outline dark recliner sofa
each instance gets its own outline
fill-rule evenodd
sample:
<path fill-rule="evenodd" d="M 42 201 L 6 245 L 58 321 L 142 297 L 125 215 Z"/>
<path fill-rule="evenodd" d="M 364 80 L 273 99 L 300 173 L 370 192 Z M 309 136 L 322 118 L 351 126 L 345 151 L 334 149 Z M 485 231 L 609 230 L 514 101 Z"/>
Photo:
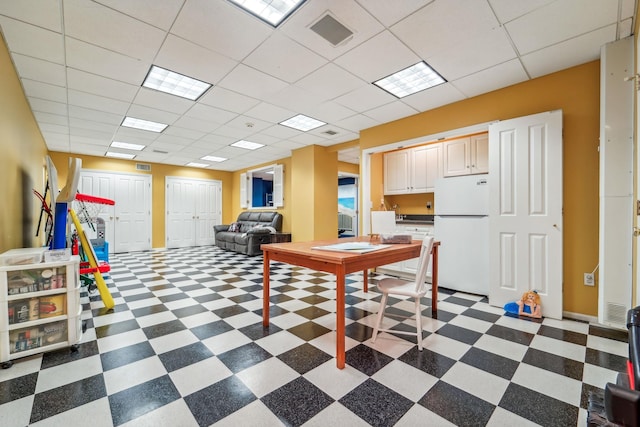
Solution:
<path fill-rule="evenodd" d="M 240 213 L 235 223 L 227 225 L 214 225 L 215 245 L 223 249 L 229 250 L 251 256 L 262 254 L 260 247 L 261 244 L 271 243 L 271 233 L 282 231 L 283 215 L 277 212 L 267 211 L 245 211 Z"/>

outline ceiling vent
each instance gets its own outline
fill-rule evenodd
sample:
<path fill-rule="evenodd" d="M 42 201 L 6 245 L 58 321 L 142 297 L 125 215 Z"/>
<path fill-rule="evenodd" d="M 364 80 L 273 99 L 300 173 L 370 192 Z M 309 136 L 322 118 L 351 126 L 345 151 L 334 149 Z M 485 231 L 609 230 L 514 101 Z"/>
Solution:
<path fill-rule="evenodd" d="M 353 37 L 353 32 L 339 22 L 329 14 L 326 14 L 312 25 L 310 29 L 326 40 L 334 46 L 337 46 Z"/>
<path fill-rule="evenodd" d="M 136 170 L 143 171 L 151 171 L 151 166 L 150 164 L 146 164 L 136 163 Z"/>
<path fill-rule="evenodd" d="M 167 154 L 170 152 L 161 150 L 155 149 L 152 151 L 155 153 L 163 154 Z"/>
<path fill-rule="evenodd" d="M 326 130 L 328 131 L 321 132 L 328 135 L 333 136 L 338 134 L 338 132 L 331 130 Z"/>

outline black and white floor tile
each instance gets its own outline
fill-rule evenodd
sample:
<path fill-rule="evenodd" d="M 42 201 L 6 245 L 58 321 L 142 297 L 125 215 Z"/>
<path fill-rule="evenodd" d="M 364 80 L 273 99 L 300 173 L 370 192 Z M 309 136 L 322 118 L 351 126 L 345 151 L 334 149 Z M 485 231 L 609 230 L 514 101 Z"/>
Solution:
<path fill-rule="evenodd" d="M 380 298 L 374 285 L 381 275 L 372 275 L 370 292 L 362 292 L 362 275 L 356 274 L 347 277 L 347 368 L 338 371 L 335 362 L 335 289 L 332 275 L 279 263 L 272 263 L 271 324 L 266 331 L 262 326 L 262 257 L 244 257 L 215 247 L 204 247 L 113 255 L 107 281 L 117 306 L 106 311 L 98 294 L 83 293 L 83 317 L 87 328 L 76 352 L 66 349 L 16 360 L 11 368 L 0 371 L 0 427 L 48 426 L 335 426 L 452 426 L 586 426 L 589 391 L 601 390 L 607 382 L 615 382 L 617 372 L 624 371 L 628 350 L 626 333 L 570 320 L 533 321 L 504 316 L 502 309 L 490 306 L 483 297 L 440 290 L 437 320 L 431 317 L 428 298 L 424 302 L 424 349 L 421 353 L 409 336 L 382 334 L 374 345 L 369 341 Z M 394 310 L 411 312 L 413 306 L 408 301 L 394 300 Z"/>

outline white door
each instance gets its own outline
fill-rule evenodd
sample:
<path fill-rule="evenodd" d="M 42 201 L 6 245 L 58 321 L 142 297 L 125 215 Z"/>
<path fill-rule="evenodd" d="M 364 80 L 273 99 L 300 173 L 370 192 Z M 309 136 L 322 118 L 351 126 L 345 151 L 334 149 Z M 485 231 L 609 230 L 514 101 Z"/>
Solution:
<path fill-rule="evenodd" d="M 113 175 L 102 172 L 89 171 L 81 170 L 78 192 L 81 193 L 108 199 L 115 201 L 115 181 Z M 105 239 L 109 246 L 109 253 L 115 253 L 115 205 L 100 205 L 100 212 L 98 216 L 105 221 Z M 91 229 L 89 225 L 83 224 L 83 228 L 86 232 L 90 239 L 97 238 L 96 231 Z M 78 210 L 78 206 L 74 201 L 73 205 L 74 209 Z"/>
<path fill-rule="evenodd" d="M 150 175 L 116 175 L 115 196 L 117 202 L 115 212 L 115 253 L 151 250 L 151 208 L 150 204 L 151 180 Z"/>
<path fill-rule="evenodd" d="M 215 244 L 214 225 L 221 224 L 221 186 L 216 182 L 204 181 L 196 184 L 196 231 L 195 242 L 196 246 L 211 245 Z"/>
<path fill-rule="evenodd" d="M 562 220 L 562 111 L 553 111 L 494 123 L 489 126 L 489 173 L 491 187 L 489 213 L 489 251 L 490 259 L 489 280 L 490 286 L 489 301 L 492 305 L 501 306 L 508 302 L 519 300 L 524 292 L 531 289 L 537 291 L 541 297 L 543 316 L 560 319 L 562 315 L 563 279 Z"/>
<path fill-rule="evenodd" d="M 215 243 L 213 231 L 213 225 L 221 224 L 222 198 L 221 181 L 192 179 L 173 177 L 166 177 L 166 241 L 167 248 L 172 248 L 211 245 Z"/>
<path fill-rule="evenodd" d="M 105 220 L 105 239 L 109 245 L 109 253 L 116 253 L 146 250 L 151 249 L 151 216 L 150 212 L 151 200 L 151 176 L 140 174 L 122 174 L 82 169 L 80 177 L 79 192 L 113 200 L 116 205 L 108 206 L 103 206 L 99 216 Z M 90 238 L 95 238 L 95 232 L 83 226 Z"/>
<path fill-rule="evenodd" d="M 174 248 L 195 246 L 195 236 L 196 232 L 195 221 L 195 186 L 192 181 L 167 177 L 166 194 L 166 206 L 167 210 L 166 223 L 166 234 L 167 248 Z"/>

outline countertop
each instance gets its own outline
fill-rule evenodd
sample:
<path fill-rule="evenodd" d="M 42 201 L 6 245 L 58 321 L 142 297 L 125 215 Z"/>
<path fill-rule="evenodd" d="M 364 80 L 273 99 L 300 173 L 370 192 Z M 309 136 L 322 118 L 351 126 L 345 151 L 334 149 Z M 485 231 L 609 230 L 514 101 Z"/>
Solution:
<path fill-rule="evenodd" d="M 399 214 L 396 219 L 396 224 L 401 225 L 427 224 L 434 224 L 434 215 L 405 215 Z M 403 219 L 398 219 L 401 217 Z"/>

